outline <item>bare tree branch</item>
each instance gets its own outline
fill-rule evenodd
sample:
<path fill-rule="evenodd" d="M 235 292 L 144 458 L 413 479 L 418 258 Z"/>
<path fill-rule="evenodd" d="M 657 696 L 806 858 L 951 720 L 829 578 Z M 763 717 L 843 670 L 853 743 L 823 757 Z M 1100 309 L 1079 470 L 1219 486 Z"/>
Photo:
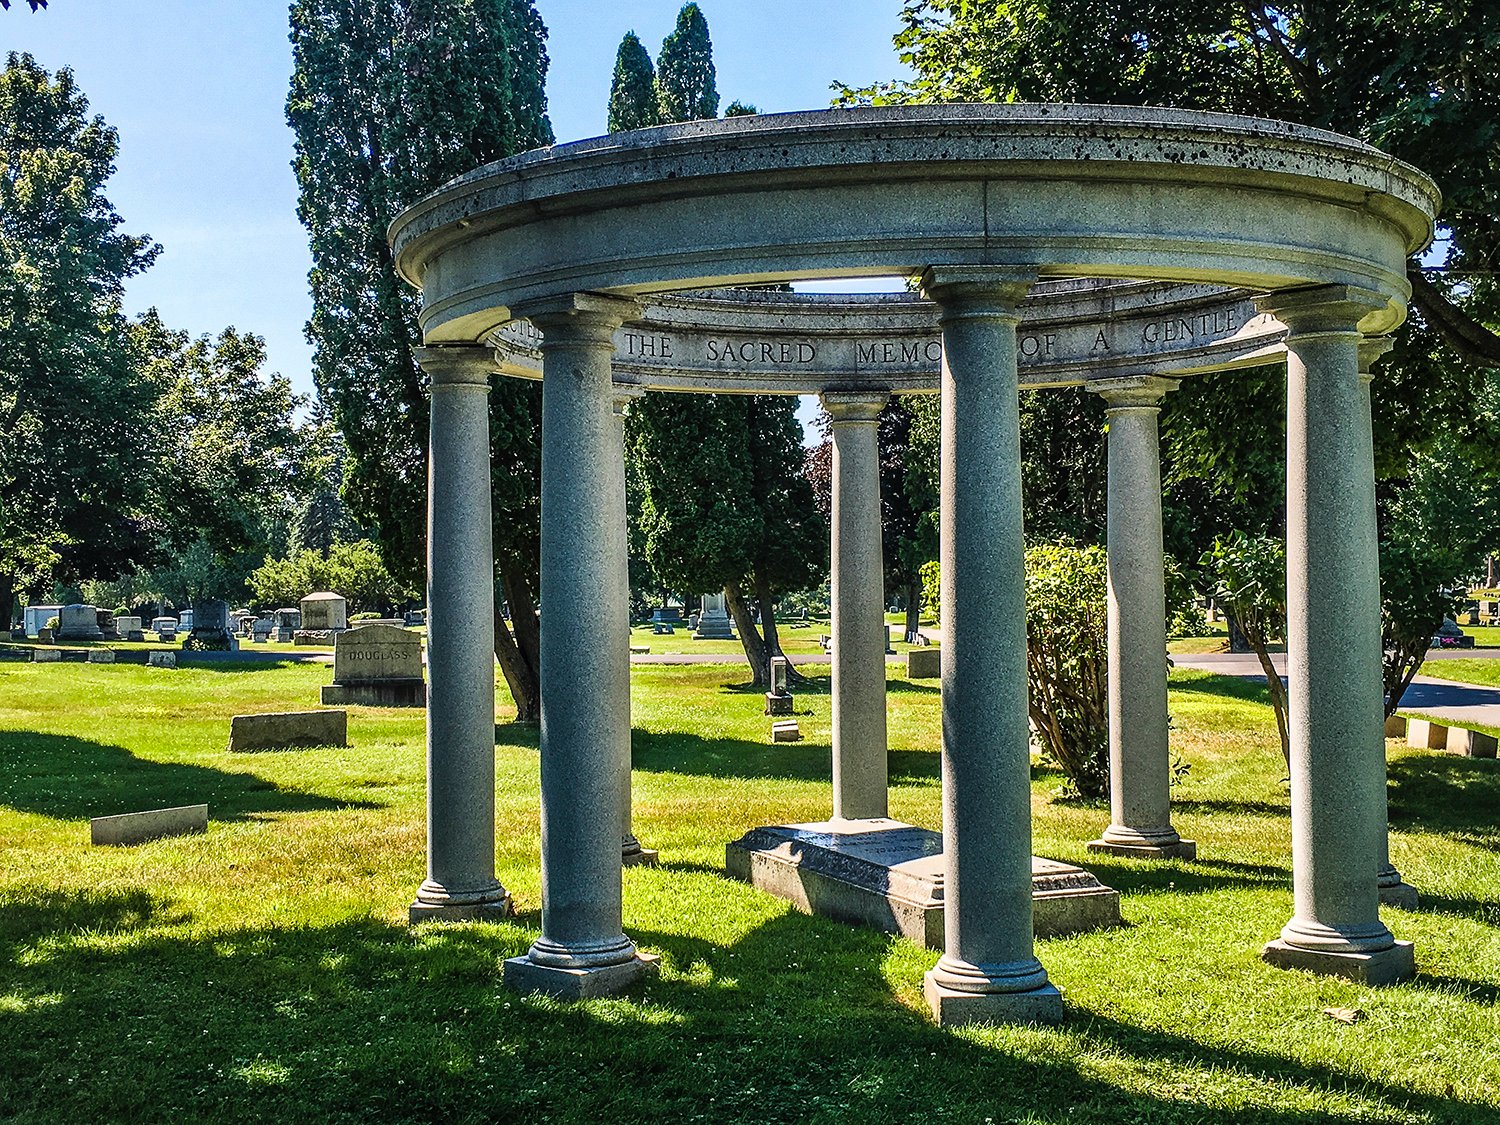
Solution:
<path fill-rule="evenodd" d="M 1447 298 L 1445 294 L 1428 280 L 1420 266 L 1409 262 L 1407 276 L 1412 288 L 1413 303 L 1427 321 L 1462 360 L 1484 366 L 1500 368 L 1500 336 L 1475 320 Z"/>

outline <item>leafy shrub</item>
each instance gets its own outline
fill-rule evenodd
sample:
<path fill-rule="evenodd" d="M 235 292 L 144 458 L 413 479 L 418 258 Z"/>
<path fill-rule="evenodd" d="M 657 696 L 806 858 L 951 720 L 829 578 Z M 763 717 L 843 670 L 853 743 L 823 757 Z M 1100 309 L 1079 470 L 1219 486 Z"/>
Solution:
<path fill-rule="evenodd" d="M 1107 556 L 1102 548 L 1055 545 L 1032 548 L 1026 552 L 1027 657 L 1030 717 L 1047 758 L 1058 764 L 1081 796 L 1103 796 L 1109 789 L 1108 739 Z"/>
<path fill-rule="evenodd" d="M 940 585 L 940 562 L 933 560 L 923 564 L 918 570 L 922 587 L 922 611 L 925 616 L 929 616 L 935 621 L 940 621 L 941 598 Z"/>
<path fill-rule="evenodd" d="M 55 615 L 47 619 L 44 627 L 48 629 L 55 630 L 60 629 L 60 617 Z"/>

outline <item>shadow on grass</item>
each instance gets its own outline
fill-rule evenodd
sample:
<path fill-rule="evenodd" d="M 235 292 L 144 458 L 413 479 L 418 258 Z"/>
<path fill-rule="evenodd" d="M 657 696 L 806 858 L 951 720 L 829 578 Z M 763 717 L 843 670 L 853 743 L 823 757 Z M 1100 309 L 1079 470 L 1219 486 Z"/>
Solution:
<path fill-rule="evenodd" d="M 1174 675 L 1169 680 L 1169 694 L 1207 695 L 1234 700 L 1269 704 L 1269 695 L 1265 679 L 1258 669 L 1253 674 L 1233 675 L 1218 673 L 1208 673 L 1187 678 Z M 1200 669 L 1188 669 L 1184 671 L 1200 672 Z"/>
<path fill-rule="evenodd" d="M 1500 763 L 1439 754 L 1408 754 L 1392 759 L 1388 765 L 1390 818 L 1405 830 L 1462 834 L 1468 842 L 1500 852 L 1500 819 L 1493 812 L 1500 809 Z M 1491 810 L 1487 818 L 1481 810 Z"/>
<path fill-rule="evenodd" d="M 139 758 L 123 747 L 62 735 L 21 731 L 0 731 L 0 760 L 5 766 L 0 778 L 0 805 L 45 816 L 74 819 L 207 802 L 212 821 L 242 820 L 252 813 L 318 811 L 352 807 L 367 808 L 382 807 L 374 802 L 333 798 L 283 787 L 252 773 L 228 772 L 204 766 Z"/>
<path fill-rule="evenodd" d="M 341 1120 L 679 1120 L 695 1117 L 718 1121 L 895 1120 L 934 1104 L 956 1119 L 1188 1122 L 1231 1119 L 1244 1125 L 1356 1125 L 1354 1114 L 1277 1107 L 1304 1092 L 1378 1100 L 1385 1112 L 1441 1122 L 1478 1121 L 1489 1109 L 1454 1098 L 1418 1093 L 1368 1073 L 1180 1035 L 1072 1007 L 1066 1039 L 1047 1031 L 1024 1032 L 991 1044 L 945 1031 L 894 1000 L 884 971 L 889 939 L 796 913 L 780 915 L 727 942 L 636 929 L 638 943 L 663 955 L 667 976 L 619 999 L 573 1006 L 511 994 L 499 984 L 501 961 L 524 952 L 535 934 L 524 926 L 429 926 L 416 931 L 366 918 L 320 927 L 248 928 L 195 937 L 144 928 L 173 914 L 172 904 L 134 891 L 69 903 L 63 895 L 37 901 L 24 915 L 0 899 L 0 932 L 24 954 L 0 965 L 8 1005 L 0 1025 L 0 1110 L 7 1116 L 59 1121 L 170 1118 Z M 1226 1088 L 1262 1102 L 1228 1111 L 1221 1103 Z M 1108 1073 L 1129 1074 L 1137 1090 L 1109 1080 Z M 87 931 L 129 935 L 126 941 L 101 940 Z"/>

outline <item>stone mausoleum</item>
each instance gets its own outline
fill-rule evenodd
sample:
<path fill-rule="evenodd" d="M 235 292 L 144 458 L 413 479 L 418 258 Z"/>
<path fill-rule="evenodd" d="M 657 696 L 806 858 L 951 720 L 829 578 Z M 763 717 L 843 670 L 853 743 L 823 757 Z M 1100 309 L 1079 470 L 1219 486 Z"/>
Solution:
<path fill-rule="evenodd" d="M 1158 419 L 1163 396 L 1196 373 L 1285 361 L 1287 384 L 1288 659 L 1294 911 L 1262 953 L 1273 964 L 1387 984 L 1414 973 L 1413 951 L 1380 921 L 1379 902 L 1412 894 L 1388 861 L 1370 380 L 1409 299 L 1405 261 L 1430 241 L 1438 194 L 1421 172 L 1348 137 L 1273 121 L 1174 110 L 1023 104 L 894 107 L 747 117 L 654 128 L 535 151 L 463 175 L 411 208 L 391 229 L 399 271 L 422 292 L 423 365 L 431 380 L 428 870 L 411 917 L 485 917 L 510 908 L 494 870 L 492 572 L 486 392 L 494 375 L 543 379 L 541 598 L 542 937 L 505 969 L 512 986 L 568 997 L 612 993 L 654 967 L 622 930 L 621 867 L 629 848 L 630 704 L 622 411 L 648 391 L 819 394 L 833 419 L 833 801 L 826 823 L 761 829 L 764 846 L 806 832 L 804 843 L 941 891 L 943 956 L 926 978 L 927 999 L 940 1023 L 1061 1018 L 1063 1000 L 1035 953 L 1017 391 L 1083 385 L 1108 403 L 1111 818 L 1092 847 L 1142 860 L 1194 854 L 1170 816 Z M 942 828 L 940 843 L 887 819 L 885 653 L 876 416 L 894 392 L 941 394 Z M 920 293 L 850 297 L 733 291 L 727 287 L 857 276 L 918 278 Z M 869 843 L 886 830 L 917 842 L 911 858 Z M 575 638 L 614 633 L 620 645 L 579 645 Z"/>

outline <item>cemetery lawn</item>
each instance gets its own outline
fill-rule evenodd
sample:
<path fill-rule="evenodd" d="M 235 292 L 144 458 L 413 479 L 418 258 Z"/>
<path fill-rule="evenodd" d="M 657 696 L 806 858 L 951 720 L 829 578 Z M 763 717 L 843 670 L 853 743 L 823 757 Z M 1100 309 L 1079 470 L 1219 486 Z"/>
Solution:
<path fill-rule="evenodd" d="M 1500 687 L 1500 659 L 1480 658 L 1476 659 L 1453 659 L 1433 660 L 1425 662 L 1421 670 L 1421 675 L 1442 679 L 1484 686 Z"/>
<path fill-rule="evenodd" d="M 1267 967 L 1257 954 L 1291 914 L 1287 794 L 1264 690 L 1249 682 L 1180 669 L 1172 675 L 1173 746 L 1188 769 L 1176 794 L 1178 829 L 1197 840 L 1202 860 L 1149 864 L 1086 853 L 1108 818 L 1104 803 L 1061 798 L 1059 776 L 1037 763 L 1032 794 L 1038 852 L 1085 865 L 1123 893 L 1124 929 L 1039 942 L 1039 954 L 1068 999 L 1062 1027 L 939 1030 L 927 1019 L 920 982 L 937 955 L 897 939 L 792 912 L 784 902 L 722 877 L 723 845 L 756 824 L 821 819 L 829 811 L 827 681 L 797 697 L 806 742 L 771 746 L 760 699 L 737 666 L 635 666 L 635 831 L 662 855 L 662 867 L 625 872 L 626 930 L 664 963 L 661 978 L 623 997 L 568 1006 L 512 994 L 500 985 L 500 961 L 524 952 L 539 930 L 536 733 L 504 725 L 497 748 L 497 866 L 520 911 L 509 924 L 405 926 L 405 909 L 424 871 L 423 713 L 351 708 L 349 749 L 229 755 L 229 715 L 313 706 L 327 667 L 271 663 L 188 668 L 0 663 L 0 684 L 0 1118 L 27 1121 L 800 1121 L 1253 1122 L 1273 1125 L 1500 1121 L 1500 764 L 1390 747 L 1392 858 L 1424 897 L 1421 912 L 1386 911 L 1397 936 L 1416 941 L 1419 979 L 1384 991 Z M 936 686 L 891 679 L 892 816 L 939 826 Z M 88 816 L 204 801 L 211 807 L 209 834 L 118 849 L 87 847 Z M 1349 1025 L 1324 1015 L 1326 1007 L 1364 1013 Z"/>

